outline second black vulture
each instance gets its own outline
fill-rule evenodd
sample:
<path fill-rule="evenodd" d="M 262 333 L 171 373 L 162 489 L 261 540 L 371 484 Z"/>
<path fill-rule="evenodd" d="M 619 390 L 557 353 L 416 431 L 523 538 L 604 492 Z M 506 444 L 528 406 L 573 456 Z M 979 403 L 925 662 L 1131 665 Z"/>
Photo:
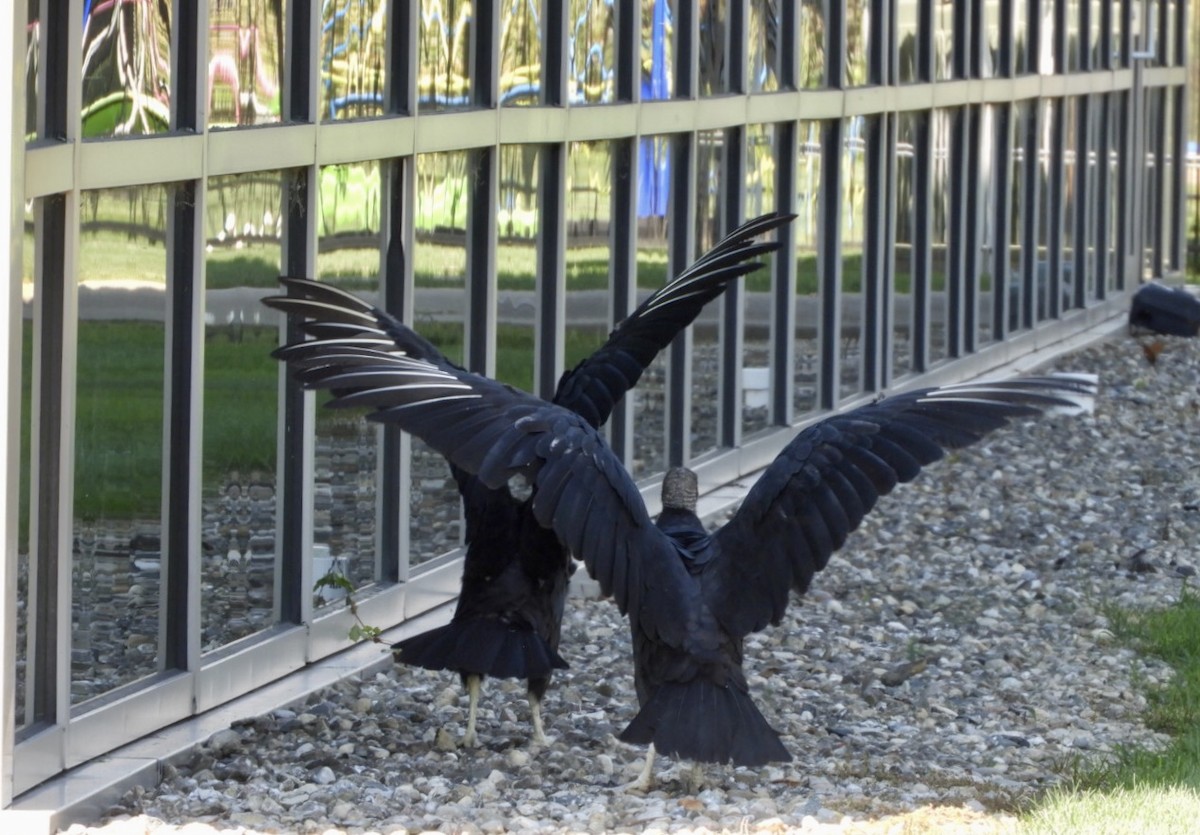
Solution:
<path fill-rule="evenodd" d="M 546 742 L 539 708 L 554 669 L 567 667 L 558 651 L 562 617 L 573 560 L 554 532 L 538 524 L 532 513 L 528 492 L 509 490 L 507 485 L 487 485 L 449 459 L 463 501 L 467 545 L 460 593 L 451 622 L 402 641 L 394 647 L 398 661 L 430 669 L 458 671 L 469 694 L 468 720 L 463 743 L 476 744 L 476 716 L 481 682 L 484 676 L 527 679 L 534 742 Z M 600 427 L 659 352 L 732 282 L 762 266 L 754 260 L 776 249 L 777 243 L 756 240 L 789 222 L 795 216 L 776 212 L 741 224 L 683 272 L 647 298 L 613 330 L 604 344 L 560 378 L 553 401 L 591 426 Z M 352 366 L 368 367 L 391 356 L 414 356 L 452 374 L 464 372 L 427 341 L 386 312 L 330 285 L 299 278 L 282 278 L 289 295 L 264 299 L 267 305 L 302 317 L 301 330 L 315 338 L 280 349 L 275 356 L 310 375 Z"/>
<path fill-rule="evenodd" d="M 952 449 L 968 446 L 1012 420 L 1046 412 L 1090 409 L 1098 386 L 1095 376 L 1065 374 L 943 386 L 898 394 L 823 420 L 800 431 L 763 472 L 729 523 L 708 534 L 694 513 L 694 486 L 688 471 L 676 471 L 664 482 L 666 506 L 655 525 L 633 480 L 593 426 L 580 415 L 471 372 L 444 369 L 410 357 L 387 356 L 349 363 L 330 362 L 297 370 L 302 385 L 341 392 L 329 406 L 370 408 L 369 419 L 395 424 L 417 436 L 492 489 L 532 489 L 531 509 L 537 522 L 557 535 L 628 617 L 633 641 L 635 678 L 640 709 L 620 739 L 651 745 L 645 776 L 648 781 L 654 750 L 694 761 L 754 765 L 791 759 L 784 745 L 751 699 L 742 666 L 743 637 L 781 620 L 792 588 L 801 593 L 880 498 Z"/>

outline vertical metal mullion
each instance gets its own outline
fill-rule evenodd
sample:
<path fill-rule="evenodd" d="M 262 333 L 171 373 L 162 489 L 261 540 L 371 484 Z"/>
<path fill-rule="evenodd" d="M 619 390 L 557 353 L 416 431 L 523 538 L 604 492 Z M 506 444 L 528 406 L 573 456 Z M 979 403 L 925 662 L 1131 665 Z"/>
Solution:
<path fill-rule="evenodd" d="M 719 335 L 721 360 L 719 368 L 721 383 L 719 394 L 720 401 L 718 430 L 719 446 L 730 448 L 740 445 L 742 432 L 742 387 L 741 370 L 743 362 L 745 306 L 745 291 L 743 282 L 735 281 L 730 283 L 720 300 L 720 331 Z M 741 222 L 744 213 L 746 169 L 746 128 L 736 127 L 725 131 L 725 170 L 720 229 L 721 235 L 729 232 Z"/>
<path fill-rule="evenodd" d="M 611 278 L 612 286 L 610 327 L 614 328 L 635 309 L 637 302 L 637 244 L 636 235 L 637 213 L 637 168 L 639 140 L 636 136 L 612 141 L 612 222 L 609 235 L 612 258 Z M 626 467 L 631 467 L 633 455 L 633 397 L 625 396 L 611 415 L 611 446 Z"/>
<path fill-rule="evenodd" d="M 727 56 L 728 89 L 730 93 L 749 93 L 748 74 L 748 52 L 747 48 L 748 16 L 748 0 L 729 0 L 725 47 Z"/>
<path fill-rule="evenodd" d="M 840 118 L 824 123 L 822 130 L 821 184 L 819 234 L 821 245 L 818 257 L 821 287 L 819 333 L 819 347 L 818 409 L 833 409 L 839 400 L 840 359 L 839 354 L 842 269 L 841 248 L 842 173 L 841 166 L 844 123 Z"/>
<path fill-rule="evenodd" d="M 1175 97 L 1174 109 L 1175 116 L 1170 137 L 1164 138 L 1174 162 L 1175 175 L 1168 185 L 1169 198 L 1172 209 L 1171 229 L 1167 230 L 1166 261 L 1172 271 L 1185 268 L 1187 194 L 1185 185 L 1187 158 L 1187 135 L 1186 120 L 1188 99 L 1186 86 L 1164 87 L 1164 96 Z"/>
<path fill-rule="evenodd" d="M 564 369 L 566 312 L 565 308 L 566 185 L 566 146 L 560 143 L 541 147 L 539 157 L 539 201 L 541 213 L 538 226 L 536 287 L 538 312 L 535 339 L 535 368 L 534 391 L 547 400 L 553 399 L 559 377 Z"/>
<path fill-rule="evenodd" d="M 800 3 L 782 3 L 780 7 L 780 29 L 777 44 L 779 51 L 779 77 L 781 89 L 798 89 L 800 85 L 800 74 L 799 69 L 800 55 L 799 34 L 800 14 Z"/>
<path fill-rule="evenodd" d="M 1132 54 L 1134 49 L 1132 29 L 1133 7 L 1133 2 L 1140 2 L 1140 0 L 1114 0 L 1118 5 L 1118 13 L 1121 19 L 1120 36 L 1120 55 L 1118 61 L 1114 63 L 1114 68 L 1131 66 L 1132 62 Z"/>
<path fill-rule="evenodd" d="M 311 393 L 307 393 L 281 368 L 281 428 L 279 464 L 279 520 L 281 545 L 276 568 L 278 617 L 281 623 L 297 624 L 305 622 L 312 609 L 311 582 L 312 512 L 314 399 Z M 318 176 L 315 166 L 285 171 L 281 213 L 284 220 L 284 236 L 282 252 L 284 274 L 294 276 L 310 276 L 315 268 L 315 213 L 312 209 Z M 288 343 L 305 337 L 292 316 L 284 326 Z"/>
<path fill-rule="evenodd" d="M 1152 175 L 1155 181 L 1154 195 L 1156 199 L 1146 207 L 1151 217 L 1151 225 L 1153 237 L 1152 256 L 1152 276 L 1163 276 L 1166 259 L 1164 250 L 1168 244 L 1169 238 L 1163 222 L 1164 216 L 1163 209 L 1167 193 L 1167 185 L 1164 166 L 1167 150 L 1167 131 L 1161 129 L 1167 108 L 1167 98 L 1170 88 L 1159 87 L 1153 89 L 1150 94 L 1157 101 L 1157 112 L 1153 120 L 1147 120 L 1146 125 L 1152 124 L 1158 129 L 1154 131 L 1153 152 L 1155 161 Z"/>
<path fill-rule="evenodd" d="M 952 60 L 954 77 L 960 79 L 970 77 L 973 57 L 976 50 L 972 49 L 971 38 L 973 23 L 971 19 L 973 2 L 964 2 L 960 1 L 953 4 L 953 41 Z"/>
<path fill-rule="evenodd" d="M 946 337 L 947 355 L 951 357 L 961 356 L 964 311 L 963 290 L 975 272 L 971 269 L 972 247 L 976 242 L 971 227 L 978 213 L 970 204 L 977 180 L 969 178 L 971 150 L 969 143 L 970 119 L 970 106 L 964 106 L 955 110 L 950 119 L 947 168 L 949 175 L 950 204 L 946 222 L 947 226 L 945 291 L 946 297 Z M 931 138 L 930 155 L 934 153 Z"/>
<path fill-rule="evenodd" d="M 496 313 L 496 289 L 495 271 L 497 238 L 496 211 L 498 188 L 499 148 L 487 147 L 470 151 L 468 166 L 472 172 L 468 209 L 467 256 L 468 305 L 465 355 L 469 370 L 489 376 L 495 375 Z"/>
<path fill-rule="evenodd" d="M 676 98 L 695 98 L 699 92 L 699 14 L 697 8 L 698 0 L 677 0 L 676 14 L 675 45 L 677 66 L 675 89 L 674 94 Z"/>
<path fill-rule="evenodd" d="M 387 15 L 385 53 L 387 62 L 387 73 L 385 79 L 385 112 L 399 114 L 416 114 L 418 107 L 417 79 L 419 74 L 418 60 L 419 51 L 416 47 L 419 28 L 418 15 L 419 0 L 389 0 L 391 6 Z"/>
<path fill-rule="evenodd" d="M 1096 68 L 1092 54 L 1090 38 L 1090 30 L 1092 14 L 1091 3 L 1085 0 L 1079 3 L 1079 25 L 1080 39 L 1078 46 L 1080 58 L 1079 67 L 1080 71 L 1088 71 Z"/>
<path fill-rule="evenodd" d="M 866 232 L 864 238 L 860 340 L 862 345 L 863 381 L 865 391 L 876 391 L 882 384 L 881 366 L 887 365 L 883 353 L 889 337 L 885 334 L 890 318 L 885 309 L 886 284 L 888 279 L 887 252 L 892 248 L 887 236 L 889 217 L 895 213 L 888 210 L 889 203 L 894 200 L 894 172 L 889 159 L 894 153 L 894 143 L 889 123 L 892 116 L 886 112 L 867 117 L 866 149 Z"/>
<path fill-rule="evenodd" d="M 846 18 L 847 12 L 845 3 L 832 2 L 825 5 L 826 17 L 826 57 L 825 76 L 826 86 L 832 88 L 843 88 L 845 84 L 844 70 L 846 54 Z"/>
<path fill-rule="evenodd" d="M 970 186 L 983 180 L 984 168 L 981 152 L 981 139 L 984 105 L 970 105 L 962 111 L 967 126 L 959 136 L 966 137 L 953 158 L 959 160 L 952 168 L 952 192 L 956 195 L 951 208 L 952 216 L 963 215 L 964 252 L 962 258 L 955 261 L 963 266 L 961 280 L 950 280 L 952 327 L 947 349 L 951 357 L 963 356 L 977 350 L 979 321 L 978 308 L 980 277 L 983 270 L 983 218 L 994 210 L 994 206 L 986 206 L 980 198 L 980 191 Z M 988 176 L 994 178 L 994 168 L 989 167 Z"/>
<path fill-rule="evenodd" d="M 913 237 L 914 261 L 911 290 L 913 307 L 912 366 L 915 371 L 922 372 L 929 368 L 931 336 L 932 253 L 933 200 L 937 198 L 932 194 L 933 112 L 925 112 L 918 121 L 914 177 L 915 228 Z"/>
<path fill-rule="evenodd" d="M 72 0 L 42 0 L 39 34 L 42 39 L 39 61 L 41 101 L 37 120 L 39 136 L 46 139 L 65 140 L 78 135 L 79 103 L 81 92 L 74 89 L 71 79 L 78 78 L 81 71 L 69 58 L 78 52 L 71 47 L 82 42 L 80 15 L 74 13 Z"/>
<path fill-rule="evenodd" d="M 1115 68 L 1117 63 L 1112 59 L 1114 44 L 1113 31 L 1114 5 L 1120 5 L 1121 0 L 1105 0 L 1101 5 L 1099 28 L 1098 59 L 1090 68 L 1094 70 L 1110 68 Z"/>
<path fill-rule="evenodd" d="M 1012 126 L 1015 115 L 1014 111 L 1021 104 L 1007 103 L 995 107 L 996 128 L 993 134 L 999 138 L 995 148 L 993 177 L 996 184 L 995 214 L 996 226 L 992 268 L 993 281 L 992 296 L 992 335 L 994 340 L 1002 340 L 1008 332 L 1008 310 L 1012 227 L 1011 218 L 1011 188 L 1013 176 L 1012 155 L 1016 144 L 1014 140 Z"/>
<path fill-rule="evenodd" d="M 1022 250 L 1020 277 L 1021 295 L 1020 323 L 1022 328 L 1031 328 L 1034 320 L 1034 303 L 1036 287 L 1038 231 L 1040 200 L 1039 177 L 1039 140 L 1041 131 L 1042 117 L 1041 100 L 1035 100 L 1025 124 L 1024 135 L 1020 138 L 1024 151 L 1025 168 L 1024 173 L 1022 228 L 1021 232 Z"/>
<path fill-rule="evenodd" d="M 677 275 L 691 262 L 694 248 L 696 208 L 694 197 L 694 187 L 697 158 L 696 133 L 684 133 L 671 138 L 673 164 L 671 173 L 669 211 L 668 276 Z M 669 349 L 667 387 L 667 466 L 682 466 L 690 460 L 691 438 L 691 415 L 690 400 L 692 371 L 691 360 L 694 328 L 689 326 L 673 340 Z"/>
<path fill-rule="evenodd" d="M 896 4 L 887 0 L 870 0 L 871 6 L 870 12 L 872 23 L 868 45 L 868 78 L 870 83 L 881 85 L 891 83 L 893 76 L 890 70 L 892 63 L 891 57 L 896 53 L 891 47 L 891 33 L 894 29 L 892 22 L 894 17 Z"/>
<path fill-rule="evenodd" d="M 1096 259 L 1095 300 L 1107 298 L 1107 288 L 1110 271 L 1114 266 L 1109 259 L 1109 241 L 1114 232 L 1110 227 L 1111 205 L 1114 185 L 1111 179 L 1110 157 L 1114 151 L 1111 141 L 1110 120 L 1115 118 L 1116 109 L 1113 105 L 1114 94 L 1100 94 L 1096 103 L 1099 108 L 1099 130 L 1097 146 L 1097 162 L 1098 166 L 1097 191 L 1093 202 L 1096 212 L 1095 223 Z"/>
<path fill-rule="evenodd" d="M 198 238 L 198 225 L 202 216 L 197 210 L 200 188 L 196 180 L 178 184 L 171 191 L 171 216 L 168 231 L 168 253 L 166 347 L 168 376 L 164 388 L 164 414 L 168 419 L 163 438 L 164 483 L 163 498 L 164 556 L 161 589 L 161 635 L 160 669 L 190 670 L 198 666 L 200 650 L 200 604 L 199 517 L 200 471 L 199 428 L 203 417 L 198 390 L 202 377 L 202 354 L 197 348 L 203 344 L 202 295 L 199 291 L 201 242 Z"/>
<path fill-rule="evenodd" d="M 1043 33 L 1041 8 L 1043 0 L 1014 0 L 1026 3 L 1026 66 L 1017 68 L 1018 73 L 1025 72 L 1035 74 L 1040 72 L 1039 58 Z"/>
<path fill-rule="evenodd" d="M 1049 117 L 1052 121 L 1049 129 L 1050 142 L 1049 175 L 1047 179 L 1048 242 L 1045 281 L 1042 281 L 1040 269 L 1035 270 L 1035 290 L 1037 294 L 1037 306 L 1035 310 L 1035 321 L 1043 313 L 1040 318 L 1053 319 L 1060 315 L 1063 266 L 1065 139 L 1066 108 L 1071 104 L 1066 98 L 1050 99 Z"/>
<path fill-rule="evenodd" d="M 545 14 L 543 56 L 543 76 L 542 80 L 543 104 L 553 106 L 564 106 L 567 102 L 567 31 L 566 22 L 567 14 L 566 3 L 547 1 L 544 6 Z"/>
<path fill-rule="evenodd" d="M 474 63 L 471 73 L 473 95 L 476 106 L 484 108 L 493 108 L 498 106 L 499 98 L 499 49 L 500 23 L 499 4 L 488 2 L 474 4 L 475 20 L 471 28 L 473 41 L 471 53 Z"/>
<path fill-rule="evenodd" d="M 1001 0 L 1000 7 L 999 50 L 996 76 L 1010 77 L 1016 74 L 1015 59 L 1015 51 L 1013 19 L 1016 5 L 1026 0 Z"/>
<path fill-rule="evenodd" d="M 640 100 L 641 68 L 641 16 L 642 0 L 626 0 L 626 2 L 615 5 L 617 37 L 616 50 L 616 97 L 619 102 L 636 102 Z"/>
<path fill-rule="evenodd" d="M 1072 256 L 1072 281 L 1069 289 L 1072 307 L 1083 307 L 1089 301 L 1086 297 L 1086 278 L 1089 231 L 1095 227 L 1091 222 L 1091 214 L 1096 205 L 1089 187 L 1090 150 L 1093 136 L 1092 115 L 1094 104 L 1090 96 L 1080 96 L 1076 101 L 1077 111 L 1076 119 L 1077 129 L 1075 152 L 1075 202 L 1072 220 L 1074 244 Z"/>
<path fill-rule="evenodd" d="M 934 62 L 934 28 L 933 3 L 927 2 L 918 3 L 918 34 L 917 39 L 918 69 L 919 81 L 928 82 L 933 80 L 935 75 Z"/>
<path fill-rule="evenodd" d="M 411 322 L 415 303 L 412 259 L 408 254 L 413 252 L 414 230 L 415 161 L 412 156 L 385 161 L 382 165 L 385 181 L 381 226 L 387 239 L 383 254 L 381 298 L 383 307 L 402 321 Z M 382 464 L 377 470 L 377 576 L 382 583 L 407 580 L 408 516 L 411 468 L 409 458 L 412 443 L 395 425 L 383 424 L 380 457 Z"/>
<path fill-rule="evenodd" d="M 174 24 L 171 28 L 172 94 L 172 106 L 171 121 L 173 130 L 199 132 L 203 127 L 201 121 L 204 113 L 198 104 L 204 95 L 199 86 L 201 64 L 207 63 L 201 53 L 206 52 L 207 41 L 199 36 L 201 20 L 208 21 L 208 0 L 175 0 L 173 6 Z"/>
<path fill-rule="evenodd" d="M 1054 29 L 1053 33 L 1054 73 L 1059 74 L 1066 73 L 1068 65 L 1067 11 L 1068 3 L 1064 0 L 1050 0 L 1053 4 L 1053 13 Z"/>
<path fill-rule="evenodd" d="M 772 422 L 777 425 L 790 425 L 794 418 L 796 299 L 795 290 L 797 278 L 794 223 L 787 223 L 776 232 L 780 247 L 774 261 L 775 275 L 772 284 L 772 386 Z M 797 205 L 798 126 L 794 120 L 776 125 L 777 158 L 776 163 L 776 207 L 778 211 L 795 213 Z"/>
<path fill-rule="evenodd" d="M 320 29 L 319 6 L 312 0 L 289 0 L 285 50 L 285 120 L 296 122 L 311 122 L 316 119 L 317 93 L 316 59 L 319 54 L 319 48 L 315 40 Z"/>

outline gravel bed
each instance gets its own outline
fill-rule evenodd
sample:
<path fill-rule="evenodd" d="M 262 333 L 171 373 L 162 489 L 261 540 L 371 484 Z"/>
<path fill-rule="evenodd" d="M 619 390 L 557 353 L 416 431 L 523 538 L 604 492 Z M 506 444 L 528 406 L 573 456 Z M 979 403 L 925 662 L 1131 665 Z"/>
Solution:
<path fill-rule="evenodd" d="M 366 679 L 349 680 L 289 709 L 252 718 L 220 733 L 155 788 L 131 792 L 95 827 L 73 826 L 68 832 L 254 832 L 757 831 L 872 832 L 911 825 L 885 816 L 918 814 L 937 831 L 1007 831 L 1011 812 L 1060 780 L 1066 769 L 1126 744 L 1157 746 L 1164 740 L 1141 723 L 1145 686 L 1167 681 L 1170 669 L 1115 642 L 1103 611 L 1110 604 L 1144 609 L 1174 602 L 1200 562 L 1200 474 L 1194 450 L 1200 423 L 1200 340 L 1167 339 L 1153 366 L 1137 341 L 1122 335 L 1058 361 L 1056 367 L 1102 374 L 1102 394 L 1095 415 L 1030 422 L 998 433 L 986 443 L 952 455 L 881 503 L 779 625 L 749 638 L 745 653 L 755 698 L 795 759 L 758 769 L 707 767 L 703 791 L 687 792 L 688 765 L 658 759 L 659 789 L 643 797 L 620 788 L 637 776 L 646 752 L 613 739 L 635 712 L 627 628 L 609 602 L 572 599 L 565 620 L 564 652 L 572 668 L 557 676 L 544 705 L 550 744 L 540 750 L 527 743 L 528 711 L 521 682 L 490 681 L 485 684 L 477 750 L 459 749 L 468 703 L 455 676 L 399 667 Z"/>

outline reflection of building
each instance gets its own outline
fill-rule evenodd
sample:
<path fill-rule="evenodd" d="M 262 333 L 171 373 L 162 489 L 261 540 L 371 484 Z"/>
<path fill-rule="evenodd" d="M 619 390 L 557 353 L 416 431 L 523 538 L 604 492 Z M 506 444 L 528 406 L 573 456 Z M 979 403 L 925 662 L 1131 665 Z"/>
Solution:
<path fill-rule="evenodd" d="M 611 440 L 637 476 L 652 484 L 670 463 L 690 463 L 709 485 L 749 474 L 812 416 L 928 379 L 963 378 L 1120 313 L 1137 282 L 1181 267 L 1184 55 L 1178 49 L 1183 3 L 1143 2 L 1159 25 L 1130 29 L 1126 3 L 1058 3 L 1052 16 L 1027 17 L 1028 3 L 896 3 L 888 26 L 868 26 L 865 1 L 827 17 L 827 3 L 642 1 L 642 20 L 622 21 L 620 2 L 570 0 L 553 16 L 546 3 L 352 0 L 322 3 L 302 22 L 282 0 L 209 0 L 205 21 L 179 3 L 85 3 L 89 21 L 26 20 L 30 3 L 14 3 L 4 20 L 27 34 L 27 67 L 6 136 L 25 217 L 4 240 L 10 265 L 21 264 L 24 304 L 9 314 L 8 381 L 5 536 L 13 641 L 0 658 L 0 686 L 17 719 L 4 731 L 0 802 L 76 789 L 96 758 L 330 657 L 346 647 L 348 613 L 313 592 L 316 553 L 353 584 L 364 620 L 386 627 L 437 608 L 455 594 L 462 534 L 455 489 L 442 461 L 417 444 L 315 405 L 286 382 L 269 354 L 281 330 L 258 302 L 281 271 L 315 276 L 381 299 L 459 361 L 544 393 L 648 292 L 742 216 L 780 208 L 796 213 L 785 251 L 659 359 L 612 421 Z"/>

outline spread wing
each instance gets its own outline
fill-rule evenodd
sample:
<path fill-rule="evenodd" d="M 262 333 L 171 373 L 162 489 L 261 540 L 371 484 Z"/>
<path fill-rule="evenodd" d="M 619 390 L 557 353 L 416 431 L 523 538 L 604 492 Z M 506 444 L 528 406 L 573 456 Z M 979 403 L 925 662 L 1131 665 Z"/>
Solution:
<path fill-rule="evenodd" d="M 761 267 L 754 259 L 778 249 L 777 242 L 754 243 L 754 239 L 778 228 L 794 219 L 795 215 L 777 213 L 760 216 L 739 226 L 678 276 L 651 295 L 628 317 L 613 330 L 605 344 L 560 378 L 553 401 L 580 414 L 593 426 L 601 426 L 627 391 L 633 387 L 657 354 L 699 315 L 703 307 L 723 292 L 728 283 Z"/>
<path fill-rule="evenodd" d="M 636 485 L 597 430 L 578 414 L 491 379 L 456 368 L 444 368 L 406 355 L 362 349 L 349 353 L 336 348 L 293 351 L 289 345 L 278 352 L 285 354 L 297 380 L 307 388 L 331 390 L 336 395 L 327 405 L 334 408 L 366 408 L 368 419 L 391 423 L 423 439 L 455 467 L 474 475 L 491 490 L 534 488 L 530 507 L 539 524 L 552 530 L 583 562 L 604 591 L 648 633 L 674 645 L 688 647 L 691 640 L 686 633 L 688 594 L 695 594 L 670 539 L 653 525 Z M 654 595 L 653 605 L 643 605 L 646 591 Z"/>
<path fill-rule="evenodd" d="M 791 587 L 802 592 L 882 495 L 889 493 L 898 483 L 912 481 L 924 467 L 941 458 L 945 450 L 968 446 L 1012 420 L 1049 411 L 1089 411 L 1098 385 L 1095 376 L 1064 374 L 987 383 L 967 383 L 911 392 L 887 398 L 812 425 L 798 434 L 766 469 L 732 519 L 715 534 L 722 560 L 706 571 L 705 598 L 721 624 L 738 637 L 779 621 L 785 611 Z"/>

